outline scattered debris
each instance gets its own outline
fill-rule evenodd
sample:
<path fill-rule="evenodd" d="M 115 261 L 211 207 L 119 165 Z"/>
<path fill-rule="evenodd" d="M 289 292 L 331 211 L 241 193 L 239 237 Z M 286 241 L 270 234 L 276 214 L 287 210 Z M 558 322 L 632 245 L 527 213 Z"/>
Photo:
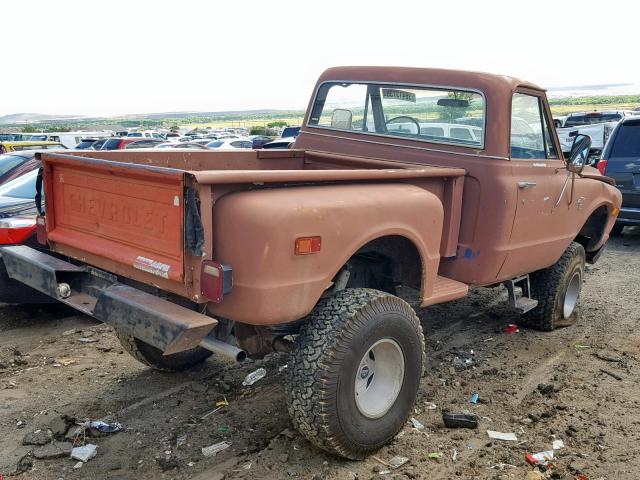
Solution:
<path fill-rule="evenodd" d="M 80 447 L 75 447 L 71 452 L 71 458 L 77 460 L 81 461 L 85 463 L 97 455 L 97 446 L 93 444 L 87 444 Z"/>
<path fill-rule="evenodd" d="M 473 393 L 471 396 L 470 403 L 475 404 L 477 404 L 479 399 L 479 394 L 477 393 Z"/>
<path fill-rule="evenodd" d="M 69 440 L 74 441 L 78 440 L 82 435 L 83 437 L 86 431 L 86 427 L 83 425 L 75 425 L 70 427 L 65 436 L 65 439 Z"/>
<path fill-rule="evenodd" d="M 22 441 L 22 445 L 33 445 L 40 446 L 44 445 L 48 443 L 52 440 L 52 433 L 47 429 L 38 429 L 25 435 Z"/>
<path fill-rule="evenodd" d="M 417 430 L 424 430 L 424 425 L 415 418 L 413 417 L 411 417 L 410 421 L 414 429 L 415 428 Z"/>
<path fill-rule="evenodd" d="M 217 407 L 200 418 L 203 420 L 222 409 L 230 405 L 226 398 L 225 396 L 224 399 L 216 402 L 215 406 Z"/>
<path fill-rule="evenodd" d="M 278 368 L 278 372 L 281 373 L 288 368 L 288 364 L 285 364 L 283 365 Z"/>
<path fill-rule="evenodd" d="M 428 453 L 427 458 L 432 459 L 437 459 L 441 458 L 444 454 L 443 452 L 430 452 L 432 453 Z"/>
<path fill-rule="evenodd" d="M 425 408 L 428 410 L 435 410 L 437 409 L 437 405 L 435 403 L 431 402 L 425 402 Z"/>
<path fill-rule="evenodd" d="M 597 352 L 592 355 L 599 359 L 607 362 L 618 363 L 623 363 L 623 360 L 619 358 L 613 356 L 606 353 L 601 352 Z"/>
<path fill-rule="evenodd" d="M 553 442 L 552 446 L 553 450 L 557 450 L 565 447 L 564 442 L 560 439 L 554 439 Z"/>
<path fill-rule="evenodd" d="M 15 470 L 15 474 L 18 475 L 22 473 L 26 472 L 32 469 L 33 467 L 33 461 L 30 453 L 20 458 L 20 459 L 17 463 Z"/>
<path fill-rule="evenodd" d="M 554 457 L 554 450 L 546 451 L 533 454 L 529 453 L 525 454 L 525 460 L 530 464 L 534 466 L 542 465 L 547 468 Z"/>
<path fill-rule="evenodd" d="M 600 369 L 601 372 L 606 374 L 619 381 L 622 381 L 623 379 L 622 377 L 615 373 L 605 369 Z"/>
<path fill-rule="evenodd" d="M 489 430 L 487 430 L 487 435 L 488 433 L 489 438 L 498 440 L 511 441 L 517 441 L 517 438 L 515 433 L 509 432 L 501 432 Z"/>
<path fill-rule="evenodd" d="M 457 450 L 455 449 L 454 448 L 452 455 L 452 461 L 455 462 L 457 458 L 458 454 Z"/>
<path fill-rule="evenodd" d="M 94 343 L 99 342 L 99 339 L 90 337 L 81 337 L 77 340 L 81 343 Z"/>
<path fill-rule="evenodd" d="M 224 441 L 208 446 L 201 449 L 202 453 L 205 457 L 209 457 L 214 456 L 218 453 L 230 447 L 232 443 L 228 441 Z"/>
<path fill-rule="evenodd" d="M 114 433 L 118 432 L 122 429 L 122 425 L 117 422 L 113 422 L 109 423 L 102 421 L 89 421 L 89 427 L 98 431 L 102 433 Z"/>
<path fill-rule="evenodd" d="M 241 384 L 244 386 L 249 386 L 254 384 L 266 376 L 266 371 L 264 368 L 260 368 L 248 374 Z"/>
<path fill-rule="evenodd" d="M 80 461 L 75 464 L 74 463 L 73 469 L 77 469 L 75 470 L 82 468 L 82 466 L 85 464 L 81 461 Z"/>
<path fill-rule="evenodd" d="M 478 420 L 477 416 L 472 414 L 443 412 L 442 417 L 444 424 L 447 428 L 465 428 L 474 429 L 478 427 Z"/>
<path fill-rule="evenodd" d="M 505 463 L 497 463 L 499 464 L 495 464 L 489 467 L 491 469 L 503 470 L 509 468 L 518 468 L 514 465 Z"/>
<path fill-rule="evenodd" d="M 589 345 L 575 344 L 574 346 L 577 350 L 588 349 L 592 347 Z"/>
<path fill-rule="evenodd" d="M 409 457 L 398 456 L 394 456 L 396 457 L 391 458 L 388 463 L 387 465 L 392 468 L 396 469 L 400 467 L 409 461 Z"/>
<path fill-rule="evenodd" d="M 505 333 L 510 334 L 514 334 L 519 333 L 519 329 L 517 325 L 515 324 L 510 324 L 506 326 Z"/>
<path fill-rule="evenodd" d="M 525 480 L 544 480 L 546 477 L 541 473 L 537 470 L 532 470 L 528 472 L 527 473 L 527 477 L 526 475 Z"/>
<path fill-rule="evenodd" d="M 40 447 L 33 450 L 33 456 L 37 459 L 52 459 L 57 458 L 68 457 L 71 453 L 73 448 L 73 444 L 69 442 L 60 442 L 54 441 L 52 442 Z"/>
<path fill-rule="evenodd" d="M 177 448 L 186 444 L 187 443 L 187 439 L 186 435 L 176 436 L 176 448 Z"/>

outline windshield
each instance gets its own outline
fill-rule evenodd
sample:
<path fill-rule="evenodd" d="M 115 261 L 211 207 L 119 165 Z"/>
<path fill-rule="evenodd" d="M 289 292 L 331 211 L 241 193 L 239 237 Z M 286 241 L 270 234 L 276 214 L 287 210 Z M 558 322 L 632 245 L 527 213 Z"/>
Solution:
<path fill-rule="evenodd" d="M 38 170 L 33 170 L 33 171 L 19 177 L 7 183 L 0 188 L 0 196 L 4 196 L 8 197 L 26 199 L 34 198 L 36 193 L 35 185 L 37 176 Z"/>
<path fill-rule="evenodd" d="M 4 175 L 4 174 L 30 160 L 34 156 L 27 156 L 17 155 L 5 154 L 0 156 L 0 175 Z"/>
<path fill-rule="evenodd" d="M 108 140 L 102 145 L 101 150 L 113 150 L 118 149 L 121 142 L 121 138 L 114 138 Z"/>
<path fill-rule="evenodd" d="M 214 141 L 206 144 L 207 147 L 212 148 L 217 148 L 221 147 L 224 143 L 224 141 L 223 141 L 217 140 L 219 141 Z"/>
<path fill-rule="evenodd" d="M 565 127 L 571 127 L 589 125 L 613 121 L 616 122 L 622 120 L 622 115 L 617 113 L 606 114 L 604 113 L 590 113 L 592 114 L 576 115 L 570 116 L 566 119 L 565 123 Z"/>

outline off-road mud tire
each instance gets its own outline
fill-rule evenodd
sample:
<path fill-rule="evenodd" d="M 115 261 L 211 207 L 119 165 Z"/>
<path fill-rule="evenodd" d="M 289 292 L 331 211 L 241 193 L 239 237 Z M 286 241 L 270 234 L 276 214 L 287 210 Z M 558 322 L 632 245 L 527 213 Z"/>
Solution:
<path fill-rule="evenodd" d="M 423 371 L 425 358 L 423 333 L 419 320 L 411 306 L 398 297 L 376 290 L 361 288 L 353 288 L 339 292 L 333 297 L 322 299 L 306 320 L 296 340 L 287 372 L 287 395 L 288 409 L 294 425 L 311 443 L 328 452 L 351 459 L 362 459 L 391 440 L 404 426 L 413 406 Z M 392 339 L 401 348 L 404 365 L 404 373 L 399 392 L 388 411 L 379 418 L 372 419 L 362 415 L 356 404 L 354 383 L 361 359 L 377 341 Z"/>
<path fill-rule="evenodd" d="M 186 370 L 205 361 L 208 357 L 212 355 L 212 352 L 203 348 L 199 347 L 170 355 L 164 356 L 161 350 L 121 330 L 115 329 L 116 334 L 124 350 L 137 360 L 142 363 L 159 371 L 168 372 L 177 372 Z"/>
<path fill-rule="evenodd" d="M 563 311 L 566 292 L 570 282 L 576 272 L 580 273 L 580 287 L 584 278 L 585 254 L 583 246 L 573 241 L 557 262 L 548 268 L 534 272 L 530 276 L 530 281 L 533 299 L 538 300 L 538 306 L 523 316 L 523 324 L 528 327 L 543 331 L 551 331 L 557 328 L 573 325 L 579 316 L 579 306 L 577 304 L 568 318 L 564 318 Z"/>

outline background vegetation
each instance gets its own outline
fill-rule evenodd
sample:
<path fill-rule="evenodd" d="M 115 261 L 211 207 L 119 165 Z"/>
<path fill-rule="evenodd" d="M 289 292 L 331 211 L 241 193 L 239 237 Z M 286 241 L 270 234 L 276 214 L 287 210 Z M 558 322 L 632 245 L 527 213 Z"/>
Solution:
<path fill-rule="evenodd" d="M 246 127 L 256 132 L 269 132 L 274 126 L 299 125 L 303 122 L 304 110 L 277 111 L 216 113 L 198 114 L 173 114 L 163 117 L 158 115 L 138 116 L 130 116 L 119 118 L 100 118 L 68 119 L 53 121 L 33 122 L 28 124 L 20 123 L 0 123 L 0 130 L 9 128 L 23 132 L 46 131 L 95 130 L 111 128 L 115 125 L 125 128 L 135 127 L 149 129 L 164 128 L 168 129 L 187 128 L 199 128 Z M 554 98 L 550 98 L 551 109 L 554 115 L 564 115 L 573 111 L 629 109 L 640 108 L 640 95 L 623 95 L 621 96 L 597 96 Z"/>

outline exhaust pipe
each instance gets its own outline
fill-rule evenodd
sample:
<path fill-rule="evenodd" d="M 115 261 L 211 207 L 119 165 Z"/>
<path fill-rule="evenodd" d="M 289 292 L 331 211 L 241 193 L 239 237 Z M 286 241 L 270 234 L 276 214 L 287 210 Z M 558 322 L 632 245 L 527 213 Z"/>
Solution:
<path fill-rule="evenodd" d="M 237 362 L 243 362 L 247 357 L 247 353 L 243 350 L 227 343 L 221 341 L 211 336 L 207 336 L 200 342 L 199 346 L 203 348 Z"/>

